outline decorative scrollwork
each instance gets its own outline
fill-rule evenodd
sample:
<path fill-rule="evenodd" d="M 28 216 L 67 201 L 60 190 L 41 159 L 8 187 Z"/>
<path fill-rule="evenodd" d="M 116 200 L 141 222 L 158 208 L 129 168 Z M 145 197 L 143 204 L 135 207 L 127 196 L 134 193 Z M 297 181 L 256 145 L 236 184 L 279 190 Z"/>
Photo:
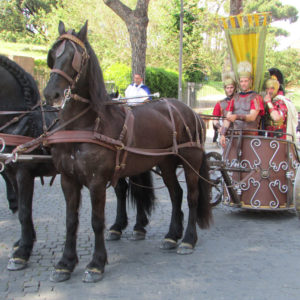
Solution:
<path fill-rule="evenodd" d="M 245 191 L 248 190 L 249 190 L 250 186 L 257 187 L 252 196 L 250 200 L 250 203 L 253 208 L 259 208 L 261 205 L 261 201 L 259 199 L 255 199 L 255 197 L 260 187 L 260 182 L 255 180 L 252 176 L 251 178 L 248 179 L 248 182 L 245 182 L 240 185 L 241 190 Z"/>
<path fill-rule="evenodd" d="M 253 160 L 253 164 L 252 166 L 250 161 L 245 159 L 241 161 L 240 166 L 241 168 L 245 168 L 249 167 L 251 169 L 255 169 L 261 164 L 261 160 L 255 148 L 257 148 L 261 146 L 261 140 L 259 139 L 252 139 L 250 145 L 256 157 L 257 158 Z"/>
<path fill-rule="evenodd" d="M 277 208 L 279 205 L 279 200 L 274 191 L 273 188 L 274 187 L 278 186 L 280 192 L 283 193 L 287 193 L 288 189 L 288 186 L 286 185 L 281 185 L 280 179 L 279 181 L 278 179 L 269 183 L 269 187 L 275 199 L 275 200 L 270 201 L 269 205 L 270 205 L 271 208 Z"/>
<path fill-rule="evenodd" d="M 261 164 L 261 160 L 257 152 L 256 152 L 254 147 L 258 148 L 259 147 L 261 146 L 261 140 L 259 139 L 252 139 L 250 145 L 257 158 L 257 160 L 254 160 L 253 163 L 253 169 L 254 169 Z"/>
<path fill-rule="evenodd" d="M 276 155 L 279 150 L 279 142 L 274 140 L 273 139 L 270 143 L 270 147 L 271 149 L 275 149 L 275 151 L 269 163 L 269 166 L 276 172 L 278 172 L 281 168 L 286 171 L 288 168 L 288 163 L 285 161 L 280 162 L 278 166 L 276 164 L 273 160 L 274 159 Z"/>

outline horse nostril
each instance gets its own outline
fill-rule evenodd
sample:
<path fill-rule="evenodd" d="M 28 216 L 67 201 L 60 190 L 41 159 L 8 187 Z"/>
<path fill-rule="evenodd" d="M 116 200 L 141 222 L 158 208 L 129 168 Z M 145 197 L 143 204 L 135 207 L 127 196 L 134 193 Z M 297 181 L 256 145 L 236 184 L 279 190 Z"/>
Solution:
<path fill-rule="evenodd" d="M 55 93 L 54 99 L 59 99 L 60 98 L 60 94 L 58 93 L 59 92 Z"/>

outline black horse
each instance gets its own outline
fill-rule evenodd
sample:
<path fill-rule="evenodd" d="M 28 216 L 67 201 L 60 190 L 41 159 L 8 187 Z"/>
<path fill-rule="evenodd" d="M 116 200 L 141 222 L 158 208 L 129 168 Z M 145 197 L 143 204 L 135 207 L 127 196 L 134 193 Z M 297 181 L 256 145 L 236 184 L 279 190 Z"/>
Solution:
<path fill-rule="evenodd" d="M 0 55 L 0 133 L 26 136 L 35 138 L 41 135 L 44 131 L 44 125 L 48 128 L 54 121 L 57 117 L 57 110 L 49 106 L 43 106 L 43 115 L 39 105 L 37 105 L 40 98 L 39 92 L 33 77 L 17 64 L 4 56 Z M 8 264 L 8 270 L 19 270 L 25 268 L 31 253 L 36 236 L 32 219 L 32 199 L 34 187 L 34 178 L 44 176 L 53 176 L 57 173 L 51 160 L 47 163 L 35 162 L 24 162 L 10 163 L 1 174 L 6 182 L 7 192 L 7 197 L 9 201 L 9 206 L 12 211 L 16 211 L 19 206 L 19 218 L 21 225 L 21 238 L 14 244 L 14 252 Z M 117 213 L 116 220 L 109 232 L 108 239 L 115 240 L 120 238 L 123 229 L 127 226 L 126 197 L 128 193 L 131 195 L 130 199 L 137 208 L 136 224 L 134 225 L 133 240 L 145 239 L 145 227 L 148 223 L 148 219 L 154 206 L 154 195 L 153 190 L 141 188 L 133 184 L 127 184 L 126 180 L 121 178 L 115 188 L 117 199 Z M 152 187 L 152 178 L 149 171 L 138 176 L 132 177 L 130 180 L 140 185 Z M 48 148 L 41 147 L 30 154 L 50 154 Z M 11 152 L 15 146 L 6 145 L 5 152 Z M 14 117 L 18 117 L 19 121 L 10 123 Z M 28 111 L 23 117 L 18 111 Z"/>
<path fill-rule="evenodd" d="M 87 266 L 83 279 L 84 282 L 95 282 L 102 279 L 107 257 L 104 240 L 106 185 L 117 177 L 131 176 L 148 170 L 157 164 L 170 194 L 172 203 L 172 214 L 170 226 L 163 245 L 167 249 L 175 247 L 183 232 L 183 214 L 181 209 L 182 191 L 176 176 L 176 169 L 179 164 L 183 164 L 187 185 L 187 197 L 189 209 L 188 223 L 184 237 L 177 251 L 180 255 L 191 253 L 197 241 L 196 222 L 202 228 L 208 228 L 211 218 L 211 208 L 209 200 L 208 170 L 203 145 L 203 133 L 200 120 L 190 108 L 176 100 L 155 101 L 129 109 L 112 104 L 106 92 L 102 73 L 96 56 L 87 40 L 87 22 L 78 33 L 71 31 L 66 32 L 64 25 L 61 21 L 59 27 L 60 38 L 48 52 L 48 64 L 53 71 L 44 92 L 48 104 L 60 103 L 63 99 L 63 108 L 60 114 L 60 124 L 65 124 L 65 134 L 77 135 L 75 131 L 84 132 L 84 137 L 91 136 L 91 142 L 72 142 L 55 143 L 55 132 L 53 136 L 51 151 L 55 165 L 61 173 L 61 182 L 67 206 L 67 217 L 66 221 L 67 233 L 63 255 L 51 275 L 51 280 L 58 281 L 68 280 L 78 261 L 76 249 L 76 235 L 78 224 L 78 210 L 83 186 L 89 188 L 92 206 L 92 225 L 95 236 L 94 254 L 91 261 Z M 69 97 L 64 97 L 65 90 L 69 91 Z"/>
<path fill-rule="evenodd" d="M 41 112 L 41 107 L 38 103 L 40 99 L 39 91 L 35 82 L 31 75 L 23 70 L 20 66 L 6 57 L 1 55 L 0 60 L 0 123 L 1 133 L 24 136 L 35 138 L 41 135 L 46 127 L 49 127 L 57 117 L 56 109 L 54 109 L 49 106 L 43 106 L 43 115 Z M 14 210 L 19 209 L 19 219 L 21 226 L 21 236 L 14 246 L 14 251 L 7 267 L 10 270 L 19 270 L 25 267 L 30 256 L 36 236 L 32 219 L 32 201 L 35 177 L 53 176 L 57 173 L 51 160 L 46 162 L 23 162 L 9 163 L 5 168 L 2 174 L 7 184 L 8 198 L 11 206 L 11 199 L 17 200 L 17 203 L 13 202 L 13 206 Z M 31 154 L 49 154 L 49 151 L 43 147 L 40 147 Z M 16 147 L 8 144 L 3 151 L 9 153 Z"/>

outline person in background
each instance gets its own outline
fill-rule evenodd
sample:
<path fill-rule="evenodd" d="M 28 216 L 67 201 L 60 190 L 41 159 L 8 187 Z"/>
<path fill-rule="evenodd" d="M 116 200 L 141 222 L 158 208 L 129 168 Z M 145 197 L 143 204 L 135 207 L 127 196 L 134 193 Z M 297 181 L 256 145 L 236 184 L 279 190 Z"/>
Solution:
<path fill-rule="evenodd" d="M 247 61 L 239 63 L 238 67 L 238 71 L 240 88 L 241 92 L 234 95 L 229 104 L 227 108 L 228 113 L 220 131 L 220 142 L 223 147 L 227 146 L 225 136 L 228 129 L 231 123 L 233 123 L 233 128 L 238 130 L 253 129 L 257 129 L 259 128 L 261 116 L 265 115 L 264 114 L 264 109 L 263 100 L 261 96 L 252 90 L 252 65 Z M 255 135 L 259 133 L 253 131 L 243 132 L 243 133 Z"/>
<path fill-rule="evenodd" d="M 219 117 L 219 119 L 217 119 L 217 118 L 213 120 L 213 127 L 215 131 L 214 133 L 213 142 L 217 142 L 218 134 L 221 127 L 221 121 L 222 123 L 221 117 L 226 117 L 227 113 L 226 109 L 229 103 L 236 91 L 237 86 L 234 77 L 234 73 L 232 72 L 223 72 L 222 77 L 223 85 L 226 96 L 226 98 L 222 100 L 217 102 L 214 108 L 213 112 L 213 116 L 215 117 Z"/>
<path fill-rule="evenodd" d="M 278 81 L 276 76 L 272 75 L 272 77 L 266 81 L 266 94 L 264 98 L 265 111 L 264 120 L 264 129 L 270 131 L 267 135 L 271 137 L 286 139 L 287 136 L 283 133 L 288 133 L 292 135 L 296 142 L 296 131 L 298 123 L 298 114 L 295 107 L 291 101 L 286 97 L 279 92 L 280 86 L 280 82 Z"/>
<path fill-rule="evenodd" d="M 127 100 L 127 104 L 131 105 L 142 103 L 152 99 L 148 96 L 152 93 L 150 93 L 150 89 L 143 83 L 143 79 L 141 75 L 139 74 L 134 74 L 133 83 L 129 85 L 125 91 L 125 97 L 128 98 L 132 98 Z M 134 97 L 138 97 L 139 98 L 134 98 Z"/>

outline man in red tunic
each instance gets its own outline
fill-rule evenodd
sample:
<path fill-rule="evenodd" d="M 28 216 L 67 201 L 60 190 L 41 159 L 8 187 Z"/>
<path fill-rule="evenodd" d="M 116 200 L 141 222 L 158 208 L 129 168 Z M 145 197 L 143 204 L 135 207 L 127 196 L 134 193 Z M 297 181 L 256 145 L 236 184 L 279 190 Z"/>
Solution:
<path fill-rule="evenodd" d="M 227 72 L 225 73 L 224 73 L 222 77 L 223 77 L 224 90 L 226 95 L 226 98 L 222 100 L 217 102 L 214 108 L 213 112 L 213 116 L 218 117 L 226 117 L 227 113 L 226 109 L 235 92 L 236 92 L 236 83 L 234 79 L 234 74 L 229 73 L 231 72 Z M 214 119 L 213 124 L 215 131 L 213 142 L 216 142 L 217 140 L 219 129 L 221 128 L 220 119 Z"/>
<path fill-rule="evenodd" d="M 257 129 L 259 128 L 261 116 L 265 115 L 264 114 L 264 108 L 263 101 L 262 97 L 251 89 L 252 85 L 252 73 L 251 75 L 252 68 L 250 62 L 241 62 L 238 67 L 239 81 L 241 92 L 234 95 L 227 108 L 228 114 L 226 119 L 221 129 L 220 134 L 221 135 L 220 142 L 223 147 L 227 146 L 226 145 L 225 135 L 231 123 L 233 123 L 233 127 L 238 130 L 253 129 Z M 256 132 L 251 131 L 243 133 L 250 134 L 257 134 Z"/>
<path fill-rule="evenodd" d="M 266 95 L 264 98 L 265 109 L 266 111 L 264 118 L 264 129 L 268 130 L 273 132 L 268 132 L 268 136 L 271 137 L 286 139 L 285 133 L 287 132 L 291 134 L 296 138 L 296 128 L 298 124 L 298 115 L 295 107 L 290 100 L 281 94 L 279 90 L 280 84 L 276 77 L 272 76 L 266 83 Z"/>

